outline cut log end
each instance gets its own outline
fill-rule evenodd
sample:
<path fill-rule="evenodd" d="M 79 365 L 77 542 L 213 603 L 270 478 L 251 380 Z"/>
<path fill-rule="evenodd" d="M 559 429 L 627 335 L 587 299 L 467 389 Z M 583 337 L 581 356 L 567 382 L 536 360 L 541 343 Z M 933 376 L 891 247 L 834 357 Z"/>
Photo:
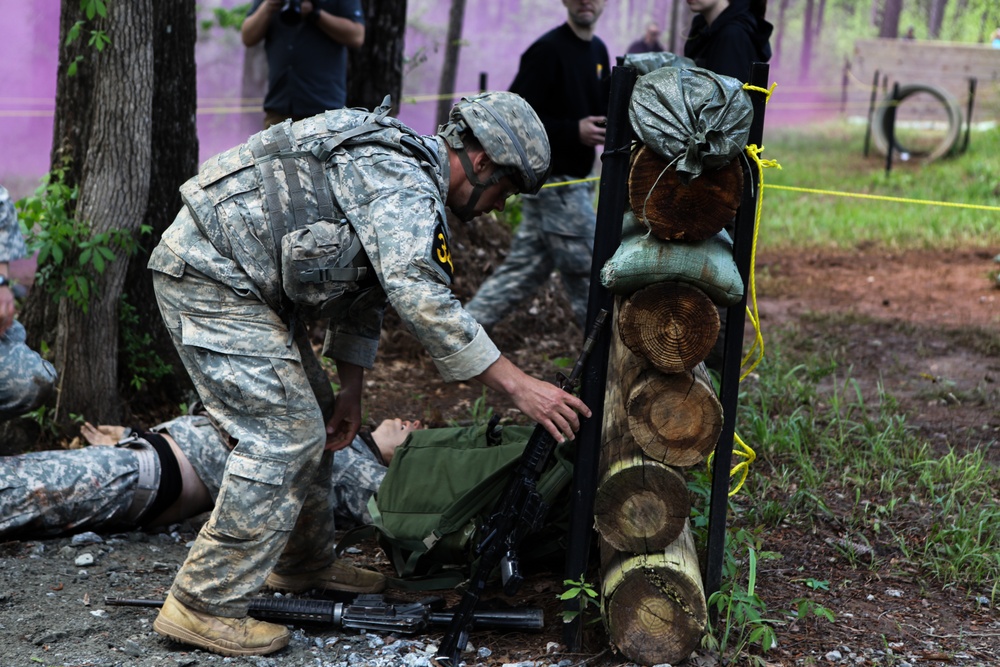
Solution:
<path fill-rule="evenodd" d="M 724 167 L 706 171 L 686 183 L 674 166 L 646 146 L 642 146 L 634 153 L 628 179 L 628 189 L 630 205 L 637 218 L 659 239 L 677 241 L 698 241 L 706 239 L 717 233 L 734 218 L 741 201 L 743 186 L 743 169 L 739 156 Z"/>
<path fill-rule="evenodd" d="M 709 297 L 696 287 L 680 282 L 664 282 L 648 286 L 634 293 L 620 308 L 618 320 L 619 333 L 622 341 L 633 352 L 646 358 L 658 369 L 666 373 L 676 373 L 691 370 L 706 358 L 714 346 L 720 327 L 720 321 L 717 309 Z"/>

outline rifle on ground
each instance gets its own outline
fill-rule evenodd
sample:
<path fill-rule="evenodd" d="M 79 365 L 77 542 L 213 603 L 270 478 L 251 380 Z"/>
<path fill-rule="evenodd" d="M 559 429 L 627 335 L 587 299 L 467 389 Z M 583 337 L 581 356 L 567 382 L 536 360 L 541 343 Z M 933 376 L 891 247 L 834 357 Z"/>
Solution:
<path fill-rule="evenodd" d="M 555 449 L 556 441 L 545 427 L 539 424 L 534 429 L 511 479 L 479 534 L 483 536 L 474 551 L 479 560 L 475 573 L 470 580 L 439 649 L 436 661 L 441 665 L 457 667 L 471 629 L 479 626 L 475 610 L 490 574 L 499 566 L 504 594 L 514 595 L 523 580 L 518 563 L 517 548 L 524 535 L 542 528 L 549 507 L 537 490 L 537 483 Z M 583 348 L 569 376 L 560 376 L 559 386 L 565 391 L 574 391 L 589 355 L 599 337 L 608 310 L 600 310 L 584 343 Z"/>
<path fill-rule="evenodd" d="M 389 633 L 415 634 L 425 630 L 430 626 L 443 626 L 452 622 L 453 612 L 442 609 L 445 601 L 439 597 L 432 597 L 416 602 L 389 602 L 380 594 L 364 594 L 347 603 L 316 599 L 270 598 L 257 598 L 250 600 L 249 615 L 259 620 L 282 623 L 305 623 Z M 476 612 L 473 621 L 477 629 L 520 630 L 541 630 L 544 626 L 543 612 L 539 607 L 503 610 L 481 610 Z M 105 597 L 105 604 L 111 606 L 162 607 L 163 600 Z"/>

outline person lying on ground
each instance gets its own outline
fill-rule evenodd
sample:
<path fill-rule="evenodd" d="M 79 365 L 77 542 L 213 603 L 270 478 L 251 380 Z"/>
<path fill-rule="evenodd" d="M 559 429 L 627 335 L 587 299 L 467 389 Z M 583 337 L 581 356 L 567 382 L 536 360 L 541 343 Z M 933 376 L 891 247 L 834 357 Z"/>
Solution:
<path fill-rule="evenodd" d="M 228 441 L 206 416 L 182 416 L 146 431 L 134 431 L 123 426 L 94 426 L 85 422 L 80 434 L 89 445 L 78 449 L 35 452 L 0 458 L 0 540 L 45 538 L 69 535 L 85 531 L 116 532 L 167 526 L 211 510 L 218 495 L 229 448 Z M 350 445 L 334 457 L 333 473 L 334 509 L 339 527 L 371 523 L 366 501 L 378 488 L 394 453 L 410 432 L 421 427 L 420 421 L 385 419 L 375 430 L 360 432 Z"/>

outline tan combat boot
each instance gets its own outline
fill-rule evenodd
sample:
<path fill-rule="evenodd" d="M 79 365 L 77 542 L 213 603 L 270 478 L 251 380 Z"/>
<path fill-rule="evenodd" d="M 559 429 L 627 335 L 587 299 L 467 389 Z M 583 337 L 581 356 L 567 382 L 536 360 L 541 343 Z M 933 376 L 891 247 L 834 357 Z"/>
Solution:
<path fill-rule="evenodd" d="M 385 576 L 377 572 L 356 567 L 338 560 L 324 569 L 310 573 L 280 574 L 273 572 L 266 578 L 265 587 L 284 592 L 299 593 L 313 589 L 324 591 L 330 590 L 357 593 L 378 593 L 384 591 L 386 584 Z"/>
<path fill-rule="evenodd" d="M 259 621 L 248 617 L 240 618 L 220 617 L 194 610 L 177 601 L 172 595 L 168 595 L 153 625 L 153 629 L 158 633 L 176 641 L 198 647 L 208 651 L 226 656 L 261 655 L 272 653 L 289 644 L 290 632 L 285 626 Z"/>

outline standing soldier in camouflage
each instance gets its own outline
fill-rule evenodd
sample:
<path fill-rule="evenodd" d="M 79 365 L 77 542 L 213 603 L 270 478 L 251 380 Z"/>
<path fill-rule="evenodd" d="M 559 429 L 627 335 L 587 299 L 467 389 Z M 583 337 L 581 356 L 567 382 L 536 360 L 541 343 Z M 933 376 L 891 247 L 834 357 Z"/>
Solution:
<path fill-rule="evenodd" d="M 26 345 L 26 333 L 24 328 L 15 318 L 15 301 L 12 286 L 15 262 L 27 254 L 24 240 L 19 227 L 16 211 L 7 190 L 0 185 L 0 421 L 7 420 L 36 408 L 43 403 L 51 392 L 57 376 L 54 367 Z"/>
<path fill-rule="evenodd" d="M 283 122 L 251 137 L 248 142 L 207 161 L 198 175 L 180 188 L 186 205 L 153 252 L 149 264 L 163 320 L 208 411 L 237 444 L 229 456 L 216 507 L 190 551 L 153 626 L 162 635 L 224 655 L 267 654 L 288 644 L 287 628 L 247 618 L 248 601 L 263 585 L 288 592 L 318 588 L 377 593 L 385 584 L 381 575 L 336 562 L 330 492 L 332 452 L 348 445 L 360 426 L 364 368 L 372 367 L 387 301 L 424 345 L 446 380 L 477 380 L 508 395 L 515 405 L 559 440 L 573 436 L 588 408 L 577 398 L 544 381 L 528 376 L 502 355 L 474 318 L 464 311 L 449 289 L 453 271 L 446 205 L 462 220 L 502 206 L 513 192 L 537 192 L 548 173 L 550 156 L 547 136 L 537 116 L 520 96 L 503 92 L 482 94 L 458 103 L 436 136 L 420 136 L 388 115 L 387 104 L 375 111 L 337 110 L 294 123 Z M 340 391 L 330 417 L 325 419 L 293 340 L 303 318 L 330 318 L 323 354 L 336 362 Z"/>
<path fill-rule="evenodd" d="M 541 36 L 524 53 L 510 91 L 522 96 L 540 116 L 552 144 L 552 176 L 548 187 L 535 195 L 522 197 L 522 218 L 505 261 L 482 285 L 466 307 L 467 311 L 489 331 L 517 305 L 530 297 L 557 268 L 578 325 L 584 330 L 589 298 L 590 277 L 596 221 L 593 183 L 585 180 L 594 166 L 595 147 L 604 142 L 609 90 L 609 56 L 603 41 L 594 34 L 596 23 L 604 8 L 605 0 L 563 0 L 568 15 L 567 22 Z"/>

